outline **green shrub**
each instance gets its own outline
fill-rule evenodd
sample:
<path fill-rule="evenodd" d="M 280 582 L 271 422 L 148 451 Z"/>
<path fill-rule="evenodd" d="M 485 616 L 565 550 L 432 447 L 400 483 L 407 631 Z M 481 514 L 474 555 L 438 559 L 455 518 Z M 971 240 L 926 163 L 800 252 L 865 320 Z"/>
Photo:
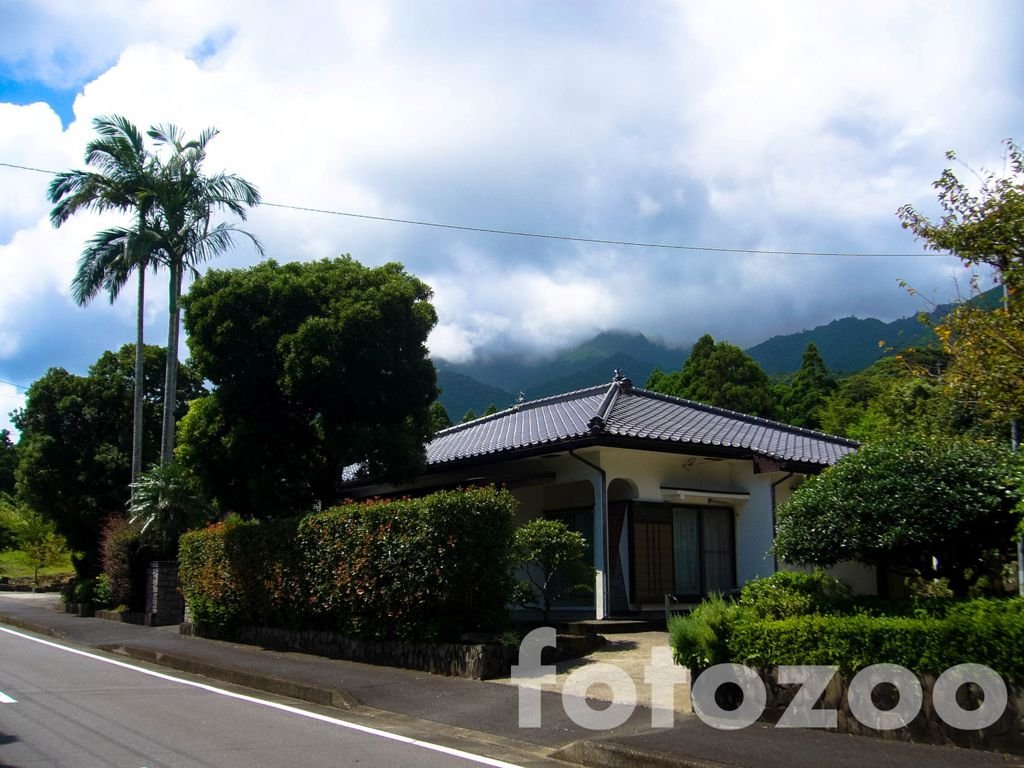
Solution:
<path fill-rule="evenodd" d="M 528 580 L 519 582 L 515 591 L 517 603 L 524 605 L 540 601 L 543 623 L 547 625 L 554 601 L 561 597 L 586 592 L 593 589 L 593 568 L 585 561 L 586 541 L 582 534 L 571 530 L 561 521 L 538 518 L 530 521 L 515 530 L 513 538 L 514 559 L 524 568 Z"/>
<path fill-rule="evenodd" d="M 936 610 L 920 609 L 913 615 L 873 615 L 863 612 L 850 615 L 805 615 L 776 620 L 755 618 L 749 614 L 738 616 L 728 631 L 729 660 L 759 666 L 811 664 L 836 666 L 846 675 L 876 663 L 899 664 L 913 671 L 938 673 L 959 663 L 983 663 L 1001 674 L 1019 678 L 1024 676 L 1024 599 L 977 599 L 956 603 L 937 601 Z"/>
<path fill-rule="evenodd" d="M 419 499 L 342 505 L 298 520 L 253 522 L 230 521 L 182 536 L 179 553 L 182 589 L 200 633 L 227 637 L 236 626 L 249 625 L 329 629 L 355 636 L 423 639 L 456 638 L 464 631 L 501 629 L 508 622 L 505 604 L 511 588 L 511 546 L 515 500 L 507 491 L 479 489 L 436 493 Z"/>
<path fill-rule="evenodd" d="M 107 605 L 124 605 L 130 607 L 140 607 L 140 596 L 136 587 L 138 569 L 142 564 L 137 562 L 140 555 L 141 544 L 139 531 L 124 516 L 111 516 L 105 523 L 101 533 L 100 547 L 102 570 L 107 579 Z"/>
<path fill-rule="evenodd" d="M 841 606 L 850 593 L 849 588 L 837 579 L 819 570 L 812 572 L 781 571 L 767 577 L 750 581 L 742 588 L 739 603 L 750 610 L 759 618 L 778 619 L 810 614 L 829 612 Z"/>
<path fill-rule="evenodd" d="M 731 636 L 735 626 L 748 610 L 734 602 L 728 601 L 719 595 L 712 595 L 688 615 L 672 616 L 668 625 L 674 661 L 678 664 L 692 668 L 701 669 L 731 660 Z"/>

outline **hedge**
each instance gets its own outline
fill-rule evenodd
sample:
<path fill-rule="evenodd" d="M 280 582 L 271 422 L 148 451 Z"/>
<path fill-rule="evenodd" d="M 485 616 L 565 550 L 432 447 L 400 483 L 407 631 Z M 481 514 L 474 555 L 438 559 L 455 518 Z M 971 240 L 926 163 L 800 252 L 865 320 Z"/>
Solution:
<path fill-rule="evenodd" d="M 465 631 L 502 629 L 507 618 L 505 606 L 511 587 L 511 548 L 515 500 L 506 490 L 472 489 L 436 493 L 419 499 L 347 504 L 297 520 L 269 522 L 231 521 L 183 536 L 180 549 L 182 591 L 201 634 L 227 636 L 236 626 L 271 626 L 298 629 L 328 629 L 356 637 L 424 639 L 455 639 Z"/>
<path fill-rule="evenodd" d="M 806 597 L 808 581 L 788 586 L 786 577 L 776 580 L 770 585 L 755 582 L 743 591 L 738 604 L 717 597 L 704 602 L 688 617 L 675 617 L 669 624 L 676 663 L 698 668 L 729 661 L 762 667 L 785 665 L 829 665 L 838 667 L 841 673 L 850 674 L 876 663 L 896 663 L 918 673 L 939 673 L 959 663 L 981 663 L 1009 678 L 1024 679 L 1024 598 L 982 598 L 970 600 L 920 600 L 912 611 L 908 600 L 894 603 L 887 614 L 885 601 L 874 600 L 865 611 L 865 601 L 840 598 L 824 602 L 817 593 L 805 604 L 807 612 L 797 616 L 787 611 L 799 602 L 785 594 L 789 589 Z M 752 596 L 771 594 L 770 606 L 756 606 Z M 788 614 L 778 619 L 778 606 L 785 606 Z"/>

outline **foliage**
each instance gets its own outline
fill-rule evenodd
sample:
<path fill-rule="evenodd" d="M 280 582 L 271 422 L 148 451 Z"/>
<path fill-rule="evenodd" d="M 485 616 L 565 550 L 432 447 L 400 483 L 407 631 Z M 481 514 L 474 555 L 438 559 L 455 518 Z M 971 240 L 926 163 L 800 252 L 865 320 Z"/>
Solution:
<path fill-rule="evenodd" d="M 514 555 L 527 579 L 524 583 L 528 588 L 525 603 L 539 600 L 542 612 L 542 620 L 545 624 L 549 621 L 553 602 L 561 597 L 592 589 L 593 569 L 585 562 L 586 540 L 581 533 L 570 530 L 563 522 L 538 518 L 528 522 L 516 529 L 513 538 Z"/>
<path fill-rule="evenodd" d="M 983 663 L 1003 675 L 1020 679 L 1024 672 L 1024 600 L 1014 599 L 977 599 L 956 604 L 944 614 L 934 615 L 923 612 L 915 616 L 871 615 L 866 614 L 797 616 L 779 620 L 758 620 L 748 617 L 733 624 L 729 640 L 731 660 L 763 666 L 804 664 L 837 666 L 843 674 L 850 674 L 876 663 L 898 664 L 917 672 L 937 673 L 961 663 Z"/>
<path fill-rule="evenodd" d="M 75 570 L 82 578 L 100 572 L 99 541 L 102 524 L 110 515 L 122 513 L 128 500 L 132 438 L 132 404 L 134 385 L 134 347 L 128 344 L 116 353 L 106 351 L 84 376 L 75 376 L 60 368 L 51 369 L 28 389 L 26 407 L 13 415 L 15 424 L 21 432 L 16 485 L 20 501 L 53 522 L 74 553 Z M 148 346 L 144 349 L 146 401 L 152 405 L 146 410 L 145 430 L 148 459 L 155 460 L 160 424 L 161 374 L 164 363 L 163 348 Z M 203 392 L 201 380 L 188 365 L 183 368 L 177 408 L 183 413 L 186 400 Z"/>
<path fill-rule="evenodd" d="M 1006 286 L 1006 305 L 989 311 L 975 304 L 963 303 L 935 328 L 944 349 L 954 359 L 945 381 L 949 389 L 959 400 L 981 405 L 993 419 L 1007 421 L 1024 416 L 1024 152 L 1013 140 L 1006 140 L 1006 173 L 1000 174 L 991 171 L 971 172 L 980 184 L 962 182 L 952 169 L 946 168 L 934 184 L 943 213 L 939 221 L 932 221 L 908 204 L 900 208 L 898 214 L 904 228 L 909 229 L 928 249 L 956 254 L 969 269 L 985 264 L 993 269 L 997 281 Z M 947 152 L 947 160 L 956 160 L 955 153 Z"/>
<path fill-rule="evenodd" d="M 431 429 L 433 434 L 452 426 L 453 424 L 446 410 L 440 401 L 436 401 L 430 405 L 430 411 Z"/>
<path fill-rule="evenodd" d="M 716 343 L 710 335 L 705 335 L 697 341 L 680 371 L 664 373 L 656 369 L 648 380 L 646 388 L 658 392 L 744 413 L 766 417 L 774 416 L 776 408 L 775 397 L 768 377 L 756 362 L 735 345 L 723 341 Z"/>
<path fill-rule="evenodd" d="M 23 518 L 23 514 L 17 507 L 13 498 L 0 492 L 0 552 L 6 551 L 16 547 L 18 534 Z"/>
<path fill-rule="evenodd" d="M 785 561 L 798 564 L 827 566 L 849 559 L 876 565 L 882 573 L 894 565 L 930 578 L 946 577 L 955 595 L 966 595 L 969 586 L 998 566 L 1000 557 L 1007 557 L 1020 516 L 1022 467 L 1011 452 L 1000 447 L 967 441 L 902 437 L 869 444 L 803 484 L 779 510 L 774 552 Z"/>
<path fill-rule="evenodd" d="M 36 513 L 28 513 L 23 517 L 22 524 L 18 532 L 18 547 L 26 556 L 33 569 L 33 582 L 35 587 L 39 587 L 39 577 L 41 569 L 55 565 L 67 555 L 67 546 L 63 537 L 58 534 L 53 523 Z"/>
<path fill-rule="evenodd" d="M 345 257 L 309 263 L 264 262 L 247 270 L 212 270 L 195 282 L 183 302 L 188 340 L 195 365 L 217 389 L 193 406 L 182 425 L 179 459 L 199 477 L 205 493 L 225 510 L 256 517 L 289 516 L 311 508 L 317 500 L 331 501 L 342 467 L 359 463 L 367 475 L 394 482 L 412 478 L 422 465 L 424 444 L 431 435 L 430 407 L 436 396 L 435 372 L 424 342 L 436 319 L 429 287 L 394 263 L 371 269 Z"/>
<path fill-rule="evenodd" d="M 670 617 L 668 629 L 675 662 L 692 669 L 702 669 L 731 660 L 730 639 L 735 626 L 747 609 L 718 595 L 712 595 L 688 615 L 677 615 Z"/>
<path fill-rule="evenodd" d="M 200 492 L 197 480 L 184 468 L 178 465 L 171 464 L 154 467 L 144 473 L 132 487 L 133 492 L 129 507 L 131 525 L 137 527 L 142 542 L 150 547 L 158 558 L 176 558 L 179 537 L 188 530 L 202 526 L 211 520 L 212 512 L 209 504 Z"/>
<path fill-rule="evenodd" d="M 474 420 L 478 418 L 474 410 L 470 407 L 464 414 L 461 420 L 461 423 L 466 423 Z"/>
<path fill-rule="evenodd" d="M 183 535 L 180 550 L 182 589 L 197 623 L 208 633 L 228 636 L 235 627 L 248 624 L 329 629 L 355 636 L 394 638 L 457 638 L 464 631 L 500 628 L 507 619 L 504 604 L 510 589 L 512 523 L 515 503 L 508 491 L 478 489 L 436 493 L 419 499 L 347 504 L 296 520 L 246 522 L 236 519 Z"/>
<path fill-rule="evenodd" d="M 139 530 L 130 524 L 128 519 L 121 514 L 110 516 L 104 524 L 101 534 L 101 552 L 102 572 L 100 577 L 105 579 L 104 587 L 105 591 L 104 601 L 114 605 L 123 605 L 133 608 L 139 607 L 138 572 L 141 565 L 140 556 L 141 543 Z"/>
<path fill-rule="evenodd" d="M 86 144 L 85 161 L 95 170 L 62 172 L 55 175 L 47 193 L 52 204 L 51 221 L 57 228 L 81 210 L 131 212 L 135 220 L 130 228 L 118 227 L 101 231 L 86 244 L 72 282 L 72 296 L 80 306 L 90 302 L 101 290 L 106 291 L 112 304 L 133 272 L 137 272 L 138 284 L 136 307 L 136 352 L 134 373 L 132 479 L 137 477 L 142 468 L 144 347 L 144 317 L 145 271 L 156 263 L 146 233 L 154 206 L 157 186 L 157 169 L 155 160 L 146 148 L 142 134 L 131 122 L 121 116 L 100 116 L 92 121 L 98 136 Z"/>
<path fill-rule="evenodd" d="M 254 236 L 232 224 L 222 222 L 211 227 L 211 218 L 224 210 L 244 221 L 248 208 L 260 204 L 260 195 L 255 186 L 240 176 L 223 172 L 207 175 L 203 168 L 209 142 L 219 134 L 215 128 L 207 128 L 195 139 L 187 141 L 179 128 L 172 124 L 151 127 L 148 133 L 158 149 L 170 150 L 170 156 L 159 164 L 159 180 L 154 219 L 147 232 L 152 238 L 151 246 L 169 271 L 168 338 L 166 363 L 164 389 L 165 401 L 161 438 L 160 464 L 172 463 L 175 438 L 176 415 L 170 404 L 175 403 L 178 373 L 178 356 L 182 284 L 186 272 L 198 276 L 196 266 L 229 250 L 234 234 L 241 234 L 250 239 L 262 256 L 263 247 Z"/>
<path fill-rule="evenodd" d="M 739 603 L 760 619 L 779 619 L 820 612 L 827 612 L 843 602 L 850 594 L 849 588 L 837 579 L 820 570 L 810 572 L 780 571 L 767 577 L 750 581 L 742 588 Z"/>
<path fill-rule="evenodd" d="M 787 423 L 818 430 L 821 426 L 820 411 L 828 395 L 837 389 L 836 381 L 829 372 L 821 356 L 813 342 L 809 342 L 803 355 L 801 367 L 783 390 L 779 405 L 782 417 Z"/>
<path fill-rule="evenodd" d="M 11 441 L 9 429 L 0 429 L 0 495 L 13 494 L 15 490 L 15 472 L 17 464 L 17 446 Z"/>

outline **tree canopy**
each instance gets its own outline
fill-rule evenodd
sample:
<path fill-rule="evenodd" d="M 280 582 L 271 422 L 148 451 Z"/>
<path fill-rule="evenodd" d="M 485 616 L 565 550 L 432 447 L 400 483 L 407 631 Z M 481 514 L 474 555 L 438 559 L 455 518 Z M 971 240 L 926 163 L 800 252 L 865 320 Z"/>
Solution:
<path fill-rule="evenodd" d="M 0 495 L 7 494 L 13 494 L 15 489 L 15 471 L 17 464 L 17 447 L 11 439 L 9 430 L 0 428 Z"/>
<path fill-rule="evenodd" d="M 808 479 L 778 511 L 774 551 L 781 559 L 794 564 L 828 566 L 851 559 L 885 568 L 894 567 L 930 577 L 948 577 L 951 590 L 961 595 L 982 576 L 991 573 L 1012 551 L 1012 538 L 1020 520 L 1024 468 L 1017 457 L 1007 448 L 964 440 L 899 437 L 867 444 L 818 476 Z"/>
<path fill-rule="evenodd" d="M 1024 152 L 1013 140 L 1006 140 L 1006 173 L 997 173 L 985 170 L 973 174 L 974 180 L 965 184 L 950 167 L 944 170 L 934 184 L 943 213 L 936 222 L 906 204 L 897 212 L 904 228 L 911 230 L 929 249 L 956 255 L 970 268 L 985 264 L 993 269 L 997 281 L 1006 287 L 1005 305 L 992 310 L 965 301 L 934 328 L 952 361 L 943 381 L 952 395 L 962 402 L 978 405 L 990 418 L 1004 422 L 1024 417 Z M 971 280 L 973 292 L 977 292 L 978 279 Z M 956 160 L 956 154 L 948 152 L 947 160 Z"/>
<path fill-rule="evenodd" d="M 775 398 L 769 378 L 756 362 L 737 346 L 723 341 L 716 343 L 712 336 L 704 335 L 697 341 L 680 371 L 664 373 L 656 369 L 649 378 L 646 388 L 659 392 L 757 416 L 772 417 L 776 411 Z"/>
<path fill-rule="evenodd" d="M 193 363 L 216 389 L 193 405 L 181 426 L 178 457 L 197 474 L 207 495 L 224 510 L 247 516 L 272 517 L 295 513 L 334 499 L 342 467 L 359 463 L 365 474 L 387 480 L 410 479 L 422 466 L 423 446 L 432 433 L 431 404 L 437 396 L 435 373 L 424 342 L 436 321 L 429 287 L 394 263 L 370 269 L 349 257 L 280 265 L 270 260 L 246 270 L 212 270 L 196 281 L 182 301 Z"/>
<path fill-rule="evenodd" d="M 793 377 L 788 386 L 783 388 L 780 400 L 781 416 L 785 421 L 793 425 L 816 429 L 821 427 L 821 410 L 828 395 L 837 390 L 837 383 L 828 370 L 816 346 L 810 341 L 803 355 L 801 367 Z"/>
<path fill-rule="evenodd" d="M 84 376 L 76 376 L 60 368 L 52 368 L 28 388 L 26 406 L 14 414 L 14 423 L 22 433 L 18 446 L 17 495 L 29 508 L 53 521 L 71 549 L 81 555 L 74 563 L 80 576 L 94 576 L 99 570 L 99 536 L 102 525 L 108 516 L 126 514 L 131 469 L 132 425 L 132 403 L 134 391 L 134 345 L 126 345 L 117 352 L 105 352 Z M 163 393 L 162 384 L 166 351 L 161 347 L 144 347 L 144 393 L 148 404 L 144 426 L 145 444 L 144 461 L 153 462 L 157 459 Z M 177 405 L 179 413 L 184 413 L 187 401 L 203 393 L 202 381 L 188 365 L 183 367 Z"/>

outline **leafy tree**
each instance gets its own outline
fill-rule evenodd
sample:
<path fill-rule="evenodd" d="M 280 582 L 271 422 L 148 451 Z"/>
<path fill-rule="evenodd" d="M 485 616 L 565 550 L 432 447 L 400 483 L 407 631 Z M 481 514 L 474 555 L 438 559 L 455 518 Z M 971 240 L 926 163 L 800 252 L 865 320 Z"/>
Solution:
<path fill-rule="evenodd" d="M 788 385 L 784 388 L 780 404 L 783 418 L 791 424 L 820 430 L 821 424 L 820 411 L 828 395 L 837 389 L 836 381 L 832 377 L 815 345 L 810 341 L 804 353 L 801 366 Z"/>
<path fill-rule="evenodd" d="M 440 431 L 451 427 L 453 424 L 446 410 L 440 401 L 435 401 L 430 408 L 431 429 L 434 434 Z"/>
<path fill-rule="evenodd" d="M 981 576 L 993 573 L 1012 550 L 1011 541 L 1020 519 L 1024 468 L 1011 451 L 997 446 L 961 440 L 902 437 L 870 443 L 804 483 L 779 510 L 774 550 L 781 559 L 794 564 L 826 566 L 853 559 L 879 568 L 880 591 L 884 593 L 884 575 L 891 567 L 931 578 L 947 578 L 954 593 L 962 596 Z"/>
<path fill-rule="evenodd" d="M 0 428 L 0 495 L 7 494 L 13 494 L 15 487 L 15 471 L 17 464 L 17 446 L 13 443 L 9 430 Z"/>
<path fill-rule="evenodd" d="M 117 353 L 105 352 L 83 377 L 54 367 L 29 387 L 26 406 L 14 414 L 14 422 L 20 431 L 17 496 L 31 509 L 52 521 L 75 554 L 72 559 L 79 577 L 94 577 L 99 569 L 99 534 L 104 521 L 113 514 L 123 514 L 128 500 L 133 437 L 131 404 L 134 392 L 134 346 L 125 344 Z M 163 393 L 161 385 L 166 352 L 162 347 L 144 347 L 144 391 L 147 405 L 144 426 L 144 461 L 156 461 Z M 190 366 L 183 367 L 177 407 L 183 414 L 187 401 L 204 393 L 201 379 Z"/>
<path fill-rule="evenodd" d="M 152 127 L 148 133 L 158 147 L 170 148 L 172 155 L 160 167 L 157 216 L 151 228 L 160 259 L 169 268 L 168 341 L 164 387 L 165 403 L 161 436 L 161 464 L 172 462 L 175 437 L 175 410 L 169 406 L 176 401 L 180 315 L 180 300 L 183 278 L 187 271 L 198 277 L 197 265 L 221 254 L 229 248 L 234 234 L 241 234 L 249 238 L 262 255 L 262 246 L 254 236 L 224 221 L 211 227 L 212 216 L 223 209 L 245 221 L 248 208 L 259 204 L 260 196 L 255 186 L 239 176 L 222 172 L 207 176 L 203 170 L 207 145 L 219 132 L 214 128 L 205 129 L 196 140 L 187 141 L 176 125 Z"/>
<path fill-rule="evenodd" d="M 461 420 L 461 423 L 466 423 L 474 420 L 478 418 L 474 410 L 470 407 L 464 414 Z"/>
<path fill-rule="evenodd" d="M 738 347 L 727 342 L 715 342 L 712 336 L 704 335 L 695 344 L 681 370 L 666 374 L 657 369 L 651 375 L 647 383 L 647 389 L 736 411 L 764 417 L 772 417 L 776 411 L 775 398 L 769 378 L 756 362 Z"/>
<path fill-rule="evenodd" d="M 543 623 L 549 622 L 552 605 L 561 596 L 591 589 L 592 569 L 585 563 L 586 541 L 582 534 L 572 531 L 562 522 L 537 518 L 526 523 L 515 531 L 513 538 L 513 550 L 528 580 L 521 583 L 519 602 L 526 603 L 540 600 Z"/>
<path fill-rule="evenodd" d="M 488 416 L 498 413 L 498 407 L 492 402 L 485 411 L 483 415 Z"/>
<path fill-rule="evenodd" d="M 157 465 L 143 474 L 134 486 L 129 508 L 130 524 L 138 530 L 141 542 L 150 547 L 156 558 L 177 558 L 178 539 L 187 531 L 199 527 L 212 520 L 211 507 L 200 491 L 198 481 L 182 466 L 175 464 Z"/>
<path fill-rule="evenodd" d="M 135 385 L 133 403 L 133 440 L 131 477 L 133 482 L 142 471 L 144 302 L 146 269 L 155 264 L 149 241 L 144 235 L 149 225 L 157 186 L 155 161 L 145 147 L 142 135 L 132 123 L 122 116 L 96 117 L 92 123 L 98 135 L 86 145 L 85 163 L 97 169 L 91 171 L 77 170 L 58 173 L 50 184 L 47 196 L 54 205 L 50 218 L 57 228 L 81 210 L 107 211 L 112 210 L 134 214 L 135 221 L 130 228 L 118 227 L 101 231 L 85 246 L 72 284 L 72 296 L 79 305 L 88 304 L 101 290 L 106 292 L 112 304 L 133 272 L 137 273 Z"/>
<path fill-rule="evenodd" d="M 33 568 L 33 582 L 35 587 L 39 588 L 39 570 L 57 564 L 67 553 L 67 546 L 63 537 L 58 534 L 52 521 L 44 519 L 39 513 L 29 513 L 24 516 L 18 539 L 19 549 L 25 554 Z"/>
<path fill-rule="evenodd" d="M 953 359 L 945 380 L 947 387 L 960 401 L 980 404 L 993 419 L 1008 421 L 1024 417 L 1024 152 L 1013 140 L 1006 140 L 1008 173 L 998 174 L 991 171 L 972 173 L 981 184 L 964 183 L 951 168 L 945 169 L 934 185 L 943 214 L 938 221 L 933 221 L 909 205 L 899 208 L 898 215 L 904 228 L 911 230 L 931 250 L 956 254 L 969 268 L 986 265 L 994 269 L 996 280 L 1006 288 L 1005 305 L 995 310 L 986 310 L 976 304 L 963 303 L 935 327 L 944 349 Z M 956 160 L 956 154 L 948 151 L 947 160 Z"/>
<path fill-rule="evenodd" d="M 331 502 L 342 468 L 359 463 L 367 475 L 393 481 L 412 478 L 422 465 L 424 443 L 432 435 L 430 407 L 437 394 L 435 373 L 424 343 L 436 320 L 429 287 L 394 263 L 371 269 L 345 257 L 308 263 L 265 262 L 246 270 L 212 270 L 195 282 L 183 302 L 192 358 L 204 377 L 217 387 L 209 396 L 194 403 L 182 424 L 178 458 L 197 475 L 204 491 L 222 510 L 257 517 L 281 516 L 309 509 L 316 501 Z"/>

